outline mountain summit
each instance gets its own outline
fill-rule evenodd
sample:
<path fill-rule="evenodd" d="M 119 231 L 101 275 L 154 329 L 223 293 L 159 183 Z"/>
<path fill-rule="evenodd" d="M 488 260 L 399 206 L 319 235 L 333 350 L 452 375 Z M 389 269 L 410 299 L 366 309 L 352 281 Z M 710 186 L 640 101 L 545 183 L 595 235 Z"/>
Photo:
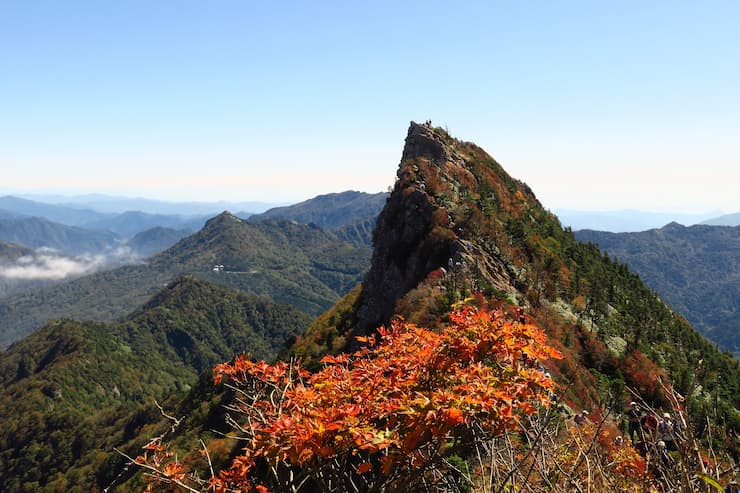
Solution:
<path fill-rule="evenodd" d="M 393 190 L 377 222 L 371 267 L 360 289 L 350 294 L 336 308 L 316 321 L 294 346 L 295 353 L 310 357 L 325 351 L 335 352 L 357 345 L 353 336 L 365 336 L 398 315 L 411 322 L 433 327 L 443 327 L 452 304 L 465 303 L 493 305 L 511 316 L 521 316 L 545 329 L 554 344 L 566 357 L 549 370 L 569 388 L 565 400 L 574 406 L 603 409 L 630 398 L 628 388 L 656 406 L 666 405 L 661 382 L 671 384 L 681 395 L 691 395 L 698 386 L 706 393 L 695 394 L 696 409 L 712 407 L 736 432 L 740 426 L 735 409 L 740 407 L 736 390 L 740 379 L 739 363 L 706 341 L 626 267 L 603 254 L 595 245 L 579 243 L 537 199 L 528 185 L 509 176 L 498 162 L 476 145 L 453 138 L 441 128 L 411 122 Z M 693 417 L 698 431 L 707 425 L 704 410 Z M 720 396 L 714 405 L 705 400 L 710 395 Z"/>
<path fill-rule="evenodd" d="M 500 251 L 489 234 L 497 231 L 506 224 L 498 224 L 490 214 L 498 209 L 515 218 L 531 207 L 542 208 L 527 185 L 510 178 L 496 161 L 476 146 L 453 139 L 440 129 L 411 122 L 393 192 L 379 218 L 374 235 L 375 248 L 371 268 L 367 276 L 358 314 L 357 333 L 364 333 L 380 325 L 388 323 L 400 298 L 414 288 L 434 269 L 464 268 L 474 276 L 477 282 L 504 292 L 516 292 L 517 272 L 499 256 Z"/>

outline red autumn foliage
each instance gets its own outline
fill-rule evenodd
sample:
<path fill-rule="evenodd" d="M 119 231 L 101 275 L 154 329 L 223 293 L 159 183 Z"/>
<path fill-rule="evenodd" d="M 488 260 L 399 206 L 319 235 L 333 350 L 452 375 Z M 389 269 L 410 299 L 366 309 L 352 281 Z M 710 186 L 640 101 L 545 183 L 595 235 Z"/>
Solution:
<path fill-rule="evenodd" d="M 631 354 L 621 360 L 621 370 L 625 375 L 629 384 L 637 390 L 642 397 L 648 401 L 658 404 L 662 403 L 664 398 L 663 394 L 662 383 L 667 380 L 665 371 L 656 365 L 638 349 L 634 349 Z"/>
<path fill-rule="evenodd" d="M 246 438 L 245 452 L 208 484 L 212 491 L 256 491 L 259 483 L 274 490 L 282 487 L 279 478 L 291 477 L 293 486 L 305 481 L 314 488 L 329 477 L 333 485 L 346 480 L 350 491 L 359 484 L 374 486 L 429 479 L 429 471 L 443 466 L 444 458 L 471 445 L 471 436 L 477 433 L 490 437 L 517 428 L 520 416 L 534 413 L 539 407 L 548 405 L 554 384 L 537 365 L 539 360 L 561 356 L 547 344 L 545 334 L 535 326 L 506 320 L 502 314 L 465 307 L 451 313 L 449 326 L 438 333 L 398 320 L 375 335 L 359 339 L 366 346 L 352 354 L 323 357 L 323 370 L 310 375 L 295 364 L 254 362 L 243 356 L 215 368 L 217 382 L 225 381 L 240 393 L 240 404 L 233 409 L 240 414 L 239 425 Z M 252 479 L 257 470 L 273 470 L 274 479 Z"/>

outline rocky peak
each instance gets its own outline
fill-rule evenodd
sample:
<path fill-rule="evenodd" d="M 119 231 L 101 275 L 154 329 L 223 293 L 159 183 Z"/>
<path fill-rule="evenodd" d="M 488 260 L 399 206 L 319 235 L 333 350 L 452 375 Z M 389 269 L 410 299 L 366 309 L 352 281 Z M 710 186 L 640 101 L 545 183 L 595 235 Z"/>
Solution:
<path fill-rule="evenodd" d="M 469 211 L 479 206 L 470 202 L 479 194 L 479 180 L 471 170 L 479 164 L 476 156 L 469 152 L 480 150 L 453 139 L 442 129 L 432 127 L 431 123 L 419 124 L 412 122 L 409 128 L 394 188 L 378 219 L 373 237 L 374 249 L 371 267 L 365 279 L 357 313 L 356 334 L 365 334 L 388 322 L 397 311 L 397 304 L 404 296 L 419 285 L 433 270 L 453 268 L 466 271 L 466 278 L 483 278 L 487 284 L 508 291 L 513 283 L 510 269 L 499 260 L 490 256 L 491 245 L 486 245 L 483 236 L 473 233 L 478 229 L 467 215 Z"/>
<path fill-rule="evenodd" d="M 205 223 L 205 227 L 212 227 L 220 225 L 238 223 L 244 222 L 242 220 L 230 212 L 228 211 L 224 211 L 210 219 Z"/>
<path fill-rule="evenodd" d="M 444 143 L 444 139 L 439 131 L 436 132 L 431 123 L 419 124 L 411 121 L 408 131 L 402 156 L 402 161 L 413 159 L 420 157 L 427 157 L 435 161 L 445 161 L 448 157 L 448 151 Z"/>

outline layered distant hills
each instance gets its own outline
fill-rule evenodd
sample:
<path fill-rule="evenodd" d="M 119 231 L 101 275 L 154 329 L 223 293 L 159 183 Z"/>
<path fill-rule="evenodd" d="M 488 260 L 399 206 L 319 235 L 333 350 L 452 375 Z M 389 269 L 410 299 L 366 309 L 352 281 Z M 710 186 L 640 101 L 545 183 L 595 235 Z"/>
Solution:
<path fill-rule="evenodd" d="M 0 240 L 16 243 L 32 249 L 44 248 L 60 254 L 72 256 L 98 257 L 98 264 L 106 265 L 130 262 L 134 258 L 142 258 L 158 252 L 172 245 L 179 239 L 201 228 L 210 215 L 176 215 L 156 214 L 137 211 L 127 211 L 120 213 L 105 213 L 89 209 L 82 209 L 64 205 L 43 203 L 15 197 L 0 197 Z"/>
<path fill-rule="evenodd" d="M 289 206 L 273 208 L 261 214 L 254 215 L 248 218 L 252 221 L 261 221 L 267 219 L 290 219 L 305 224 L 314 224 L 326 229 L 336 229 L 353 225 L 366 220 L 374 220 L 383 208 L 388 197 L 387 193 L 370 194 L 356 191 L 348 191 L 339 193 L 321 195 L 303 202 Z"/>
<path fill-rule="evenodd" d="M 135 255 L 142 258 L 147 258 L 165 250 L 193 232 L 188 229 L 176 229 L 158 226 L 152 228 L 138 233 L 126 242 L 126 246 L 130 248 Z"/>
<path fill-rule="evenodd" d="M 0 198 L 0 211 L 17 216 L 30 217 L 42 217 L 54 222 L 70 226 L 80 226 L 88 222 L 95 221 L 108 217 L 107 215 L 88 208 L 78 208 L 55 204 L 48 204 L 11 196 L 4 196 Z"/>
<path fill-rule="evenodd" d="M 673 222 L 690 225 L 700 223 L 715 224 L 717 212 L 700 213 L 687 213 L 657 212 L 637 210 L 584 211 L 580 210 L 557 209 L 555 211 L 563 225 L 574 230 L 580 230 L 587 229 L 612 232 L 637 232 L 661 227 L 666 224 Z"/>
<path fill-rule="evenodd" d="M 740 357 L 740 227 L 697 225 L 686 227 L 676 223 L 671 223 L 659 229 L 633 233 L 614 233 L 588 230 L 576 231 L 575 236 L 581 241 L 592 242 L 618 260 L 625 263 L 633 270 L 673 308 L 687 318 L 697 330 L 722 347 Z"/>
<path fill-rule="evenodd" d="M 285 205 L 281 203 L 270 203 L 254 201 L 237 201 L 194 202 L 168 201 L 107 195 L 101 194 L 93 194 L 70 196 L 66 195 L 31 194 L 18 197 L 38 203 L 54 205 L 76 209 L 91 210 L 96 212 L 117 214 L 127 211 L 139 211 L 152 214 L 198 216 L 206 216 L 211 217 L 223 210 L 246 211 L 250 214 L 261 213 L 273 207 Z"/>
<path fill-rule="evenodd" d="M 141 210 L 127 210 L 119 212 L 104 212 L 85 207 L 81 204 L 70 205 L 45 203 L 11 196 L 0 197 L 0 220 L 4 220 L 1 239 L 8 241 L 14 240 L 28 246 L 47 243 L 42 246 L 57 248 L 58 236 L 70 236 L 66 243 L 61 243 L 65 253 L 74 254 L 96 254 L 113 245 L 122 243 L 139 233 L 155 227 L 163 227 L 193 232 L 201 228 L 207 220 L 223 208 L 211 214 L 189 214 L 183 212 L 172 214 L 146 212 Z M 95 239 L 104 244 L 88 244 Z M 49 231 L 41 231 L 42 226 Z M 9 220 L 17 221 L 12 224 Z"/>
<path fill-rule="evenodd" d="M 118 236 L 110 231 L 97 231 L 56 223 L 40 217 L 24 217 L 12 219 L 0 219 L 0 240 L 16 243 L 33 249 L 42 248 L 52 249 L 67 255 L 97 254 L 116 248 Z"/>
<path fill-rule="evenodd" d="M 64 224 L 80 226 L 95 221 L 107 218 L 113 218 L 128 211 L 135 211 L 152 215 L 165 215 L 185 217 L 211 217 L 224 210 L 243 211 L 249 214 L 260 213 L 279 205 L 259 202 L 169 202 L 139 198 L 117 197 L 94 194 L 79 196 L 30 195 L 21 197 L 15 196 L 0 196 L 0 212 L 13 212 L 20 215 L 45 217 L 53 221 Z"/>
<path fill-rule="evenodd" d="M 317 315 L 332 305 L 336 300 L 359 282 L 369 262 L 370 249 L 345 242 L 332 233 L 317 227 L 284 221 L 246 222 L 229 213 L 223 213 L 209 221 L 201 231 L 184 239 L 146 262 L 100 272 L 38 291 L 27 292 L 0 300 L 0 347 L 6 346 L 52 318 L 67 317 L 83 320 L 111 321 L 124 315 L 143 303 L 163 286 L 179 275 L 190 274 L 223 285 L 245 290 L 296 306 L 308 314 Z"/>
<path fill-rule="evenodd" d="M 129 238 L 137 234 L 155 227 L 164 227 L 172 229 L 177 229 L 186 230 L 191 232 L 196 231 L 202 227 L 210 216 L 190 216 L 151 214 L 138 211 L 127 211 L 119 214 L 94 221 L 87 222 L 83 225 L 86 229 L 108 231 L 112 232 L 123 238 Z"/>
<path fill-rule="evenodd" d="M 210 220 L 200 232 L 180 240 L 183 232 L 159 227 L 137 234 L 128 244 L 140 251 L 176 240 L 177 244 L 143 263 L 101 272 L 43 289 L 27 292 L 0 302 L 0 340 L 4 345 L 19 338 L 47 320 L 54 319 L 0 354 L 0 423 L 14 422 L 1 430 L 0 490 L 5 491 L 65 491 L 68 485 L 95 489 L 125 479 L 122 457 L 110 450 L 114 445 L 136 455 L 141 439 L 154 429 L 161 417 L 152 399 L 176 403 L 195 385 L 194 393 L 207 392 L 197 374 L 241 351 L 269 360 L 308 325 L 311 316 L 316 316 L 358 283 L 369 263 L 370 248 L 354 245 L 317 226 L 285 220 L 248 223 L 226 212 Z M 0 243 L 0 253 L 10 262 L 36 254 L 33 250 L 7 243 Z M 100 324 L 123 316 L 138 306 L 142 306 L 117 323 Z M 282 300 L 299 308 L 276 304 L 270 298 Z M 70 317 L 97 322 L 73 322 Z M 245 292 L 267 295 L 261 299 Z M 214 412 L 223 419 L 220 409 L 214 406 Z M 40 446 L 44 451 L 42 460 L 37 454 Z"/>
<path fill-rule="evenodd" d="M 378 214 L 382 209 L 388 197 L 387 193 L 371 194 L 353 191 L 347 191 L 340 193 L 322 195 L 294 205 L 271 209 L 264 213 L 251 216 L 248 220 L 256 222 L 272 218 L 282 218 L 306 224 L 314 224 L 333 231 L 338 238 L 358 246 L 372 246 L 372 235 Z"/>
<path fill-rule="evenodd" d="M 701 222 L 701 224 L 721 226 L 740 226 L 740 212 L 736 213 L 728 214 L 706 220 Z"/>

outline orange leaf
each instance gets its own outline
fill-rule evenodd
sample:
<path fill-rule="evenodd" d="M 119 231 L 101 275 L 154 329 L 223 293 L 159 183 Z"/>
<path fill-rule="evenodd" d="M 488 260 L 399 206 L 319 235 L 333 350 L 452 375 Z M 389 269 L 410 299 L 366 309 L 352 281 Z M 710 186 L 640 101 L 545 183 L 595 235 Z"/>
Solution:
<path fill-rule="evenodd" d="M 464 420 L 463 412 L 457 408 L 450 408 L 447 412 L 447 420 L 448 424 L 454 425 L 462 423 Z"/>

